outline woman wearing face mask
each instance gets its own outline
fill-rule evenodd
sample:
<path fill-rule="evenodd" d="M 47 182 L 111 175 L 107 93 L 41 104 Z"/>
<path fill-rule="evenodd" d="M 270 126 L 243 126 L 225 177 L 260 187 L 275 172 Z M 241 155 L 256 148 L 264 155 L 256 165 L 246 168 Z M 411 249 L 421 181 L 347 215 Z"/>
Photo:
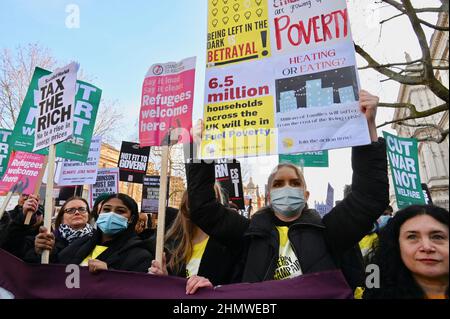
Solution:
<path fill-rule="evenodd" d="M 225 207 L 216 202 L 213 189 L 214 179 L 214 164 L 189 164 L 187 168 L 189 199 L 192 221 L 210 236 L 227 246 L 232 246 L 236 249 L 242 248 L 242 263 L 239 268 L 241 282 L 254 282 L 292 278 L 304 274 L 329 270 L 339 268 L 340 257 L 351 248 L 371 229 L 373 224 L 389 203 L 386 151 L 384 140 L 377 137 L 375 118 L 378 98 L 362 90 L 360 96 L 360 107 L 368 122 L 372 144 L 352 148 L 353 184 L 353 192 L 336 206 L 322 220 L 318 213 L 307 206 L 309 194 L 304 177 L 297 167 L 287 164 L 278 165 L 268 179 L 268 198 L 270 206 L 256 213 L 250 221 L 237 214 L 230 214 Z"/>
<path fill-rule="evenodd" d="M 380 275 L 379 286 L 371 289 L 365 289 L 363 299 L 448 299 L 449 271 L 449 212 L 442 208 L 430 205 L 414 205 L 397 212 L 380 232 L 378 242 L 374 250 L 374 254 L 370 262 L 378 266 Z"/>
<path fill-rule="evenodd" d="M 65 264 L 78 264 L 84 266 L 88 266 L 91 272 L 110 269 L 141 272 L 146 272 L 150 265 L 152 258 L 150 251 L 150 247 L 146 247 L 145 243 L 135 234 L 135 227 L 139 216 L 137 204 L 132 198 L 124 194 L 113 194 L 105 198 L 101 207 L 97 221 L 97 229 L 92 236 L 86 236 L 75 241 L 65 249 L 58 253 L 57 262 Z"/>

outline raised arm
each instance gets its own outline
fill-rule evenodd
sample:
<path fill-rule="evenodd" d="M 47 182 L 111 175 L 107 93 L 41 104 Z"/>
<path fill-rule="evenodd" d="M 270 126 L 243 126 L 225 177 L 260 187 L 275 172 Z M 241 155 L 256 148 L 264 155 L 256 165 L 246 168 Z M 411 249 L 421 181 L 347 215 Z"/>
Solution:
<path fill-rule="evenodd" d="M 187 164 L 186 169 L 188 188 L 188 203 L 192 221 L 207 234 L 223 244 L 229 246 L 237 246 L 241 245 L 243 236 L 249 225 L 249 220 L 232 210 L 225 207 L 216 200 L 214 189 L 215 178 L 214 163 L 208 164 L 203 163 L 195 163 Z"/>

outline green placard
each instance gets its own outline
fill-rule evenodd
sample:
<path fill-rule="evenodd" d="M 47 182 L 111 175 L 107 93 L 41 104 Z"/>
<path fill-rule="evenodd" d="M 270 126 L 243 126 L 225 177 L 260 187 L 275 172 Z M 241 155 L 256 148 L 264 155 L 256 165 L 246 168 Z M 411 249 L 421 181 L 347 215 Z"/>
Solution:
<path fill-rule="evenodd" d="M 383 131 L 383 133 L 387 143 L 387 153 L 389 160 L 395 192 L 397 200 L 397 205 L 399 209 L 401 209 L 414 204 L 426 204 L 422 189 L 418 161 L 418 147 L 416 139 L 404 138 L 398 137 Z"/>
<path fill-rule="evenodd" d="M 12 136 L 12 130 L 0 129 L 0 179 L 1 179 L 7 167 L 10 155 L 9 145 L 11 134 Z"/>
<path fill-rule="evenodd" d="M 293 155 L 279 155 L 279 163 L 290 163 L 302 167 L 329 167 L 329 155 L 328 151 L 319 151 L 315 152 L 306 152 L 301 154 Z"/>
<path fill-rule="evenodd" d="M 81 162 L 86 162 L 88 157 L 89 149 L 101 98 L 102 91 L 98 88 L 88 83 L 81 81 L 77 81 L 77 93 L 75 101 L 74 118 L 74 133 L 73 137 L 63 142 L 56 145 L 56 156 L 63 158 Z M 35 120 L 38 109 L 35 103 L 35 97 L 38 93 L 38 80 L 43 76 L 50 74 L 52 72 L 36 67 L 25 98 L 12 135 L 10 145 L 12 149 L 31 153 L 33 151 L 35 124 Z M 48 154 L 48 148 L 36 152 L 34 153 L 43 154 Z"/>

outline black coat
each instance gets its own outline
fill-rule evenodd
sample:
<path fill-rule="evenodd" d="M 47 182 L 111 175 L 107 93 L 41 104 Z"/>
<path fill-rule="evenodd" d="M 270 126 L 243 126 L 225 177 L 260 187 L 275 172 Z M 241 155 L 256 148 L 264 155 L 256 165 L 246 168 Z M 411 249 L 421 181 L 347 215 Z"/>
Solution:
<path fill-rule="evenodd" d="M 34 240 L 35 236 L 39 233 L 39 228 L 41 224 L 37 225 L 25 225 L 19 218 L 10 222 L 8 226 L 2 231 L 3 235 L 2 236 L 0 247 L 5 250 L 17 257 L 26 261 L 25 258 L 27 256 L 31 249 L 34 251 Z"/>
<path fill-rule="evenodd" d="M 202 276 L 209 279 L 214 286 L 220 285 L 231 284 L 234 276 L 233 272 L 240 256 L 237 254 L 239 251 L 234 250 L 220 243 L 214 239 L 210 238 L 205 248 L 205 250 L 201 260 L 197 276 Z M 186 264 L 183 264 L 178 271 L 168 269 L 169 274 L 180 277 L 186 277 Z M 177 245 L 177 241 L 172 240 L 166 243 L 165 246 L 169 251 Z M 166 251 L 167 256 L 170 260 L 170 256 Z"/>
<path fill-rule="evenodd" d="M 373 223 L 382 213 L 389 203 L 389 187 L 387 173 L 386 145 L 384 139 L 380 139 L 378 143 L 352 148 L 352 157 L 353 176 L 352 185 L 352 193 L 331 210 L 322 220 L 314 210 L 305 210 L 294 224 L 290 226 L 288 236 L 301 265 L 303 274 L 334 269 L 338 267 L 343 254 L 356 245 L 372 227 Z M 216 201 L 213 186 L 215 181 L 213 164 L 187 164 L 187 175 L 191 218 L 202 230 L 221 243 L 235 249 L 241 249 L 242 261 L 240 269 L 241 282 L 255 282 L 273 279 L 279 252 L 279 235 L 273 222 L 273 212 L 269 207 L 254 215 L 251 221 L 237 214 L 230 212 Z"/>
<path fill-rule="evenodd" d="M 112 240 L 106 243 L 101 242 L 102 233 L 97 230 L 90 236 L 83 237 L 74 241 L 64 249 L 59 252 L 55 257 L 54 262 L 62 264 L 81 264 L 86 257 L 92 252 L 96 245 L 103 245 L 109 248 L 99 255 L 96 259 L 104 262 L 108 265 L 108 269 L 141 272 L 147 272 L 153 259 L 153 255 L 150 251 L 150 247 L 146 246 L 146 242 L 142 241 L 134 232 L 130 230 L 118 235 Z"/>

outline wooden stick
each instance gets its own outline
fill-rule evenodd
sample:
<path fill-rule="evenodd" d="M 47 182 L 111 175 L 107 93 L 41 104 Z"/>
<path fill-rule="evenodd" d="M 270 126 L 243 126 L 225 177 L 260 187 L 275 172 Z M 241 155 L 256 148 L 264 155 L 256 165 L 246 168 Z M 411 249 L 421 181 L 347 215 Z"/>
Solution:
<path fill-rule="evenodd" d="M 157 231 L 156 254 L 156 260 L 162 265 L 163 252 L 164 244 L 165 226 L 166 204 L 167 183 L 168 169 L 168 164 L 169 146 L 167 145 L 162 146 L 161 171 L 159 197 L 158 221 L 157 226 Z"/>
<path fill-rule="evenodd" d="M 48 171 L 47 178 L 45 206 L 44 221 L 44 226 L 49 234 L 51 231 L 51 223 L 53 208 L 53 197 L 54 177 L 55 171 L 54 173 L 55 162 L 56 156 L 55 145 L 49 145 L 48 166 Z M 41 257 L 41 264 L 48 264 L 49 262 L 50 250 L 44 250 Z"/>
<path fill-rule="evenodd" d="M 39 173 L 38 177 L 38 181 L 35 186 L 34 192 L 33 193 L 34 197 L 37 197 L 39 194 L 40 190 L 43 180 L 43 176 L 44 176 L 48 161 L 48 156 L 45 156 L 43 166 Z M 25 219 L 24 224 L 25 225 L 29 225 L 32 217 L 35 212 L 28 212 Z"/>
<path fill-rule="evenodd" d="M 9 204 L 9 200 L 10 201 L 13 194 L 13 192 L 11 191 L 9 191 L 1 208 L 0 209 L 0 220 L 1 220 L 3 216 L 5 211 L 6 211 L 7 205 Z"/>

